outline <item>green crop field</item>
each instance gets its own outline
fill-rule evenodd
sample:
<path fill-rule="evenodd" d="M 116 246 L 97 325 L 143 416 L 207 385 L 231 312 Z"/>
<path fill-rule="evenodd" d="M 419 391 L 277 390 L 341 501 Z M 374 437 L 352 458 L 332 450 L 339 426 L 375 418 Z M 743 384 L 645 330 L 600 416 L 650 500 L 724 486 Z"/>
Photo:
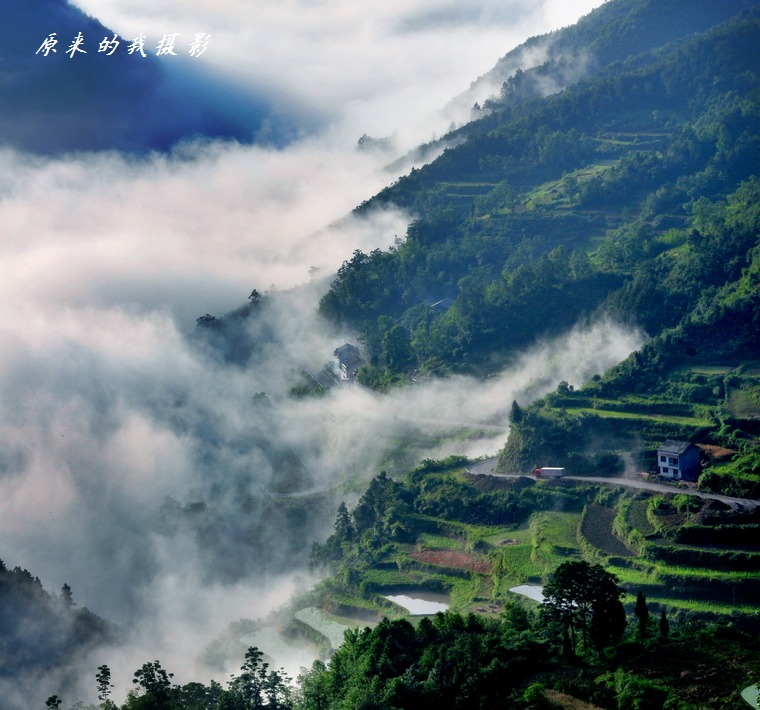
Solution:
<path fill-rule="evenodd" d="M 733 615 L 737 613 L 756 614 L 758 610 L 756 606 L 738 605 L 698 600 L 674 599 L 666 596 L 662 597 L 654 596 L 649 596 L 646 601 L 650 604 L 658 604 L 669 609 L 680 609 L 695 612 L 703 612 L 717 614 Z M 635 602 L 635 598 L 631 596 L 631 601 Z"/>
<path fill-rule="evenodd" d="M 525 526 L 517 529 L 505 528 L 492 528 L 483 536 L 483 540 L 489 544 L 495 546 L 502 546 L 517 543 L 525 544 L 531 542 L 532 534 L 527 524 Z"/>
<path fill-rule="evenodd" d="M 502 572 L 507 586 L 513 586 L 526 580 L 531 577 L 539 577 L 543 575 L 544 570 L 544 566 L 536 564 L 532 558 L 532 546 L 526 544 L 507 547 L 502 552 Z"/>
<path fill-rule="evenodd" d="M 636 585 L 650 585 L 657 584 L 656 576 L 651 572 L 645 569 L 632 567 L 621 567 L 612 565 L 607 568 L 617 576 L 622 584 L 634 589 L 636 588 Z"/>
<path fill-rule="evenodd" d="M 654 569 L 658 575 L 662 575 L 709 579 L 719 581 L 729 582 L 733 580 L 748 579 L 758 579 L 760 576 L 757 572 L 737 570 L 722 570 L 714 568 L 702 567 L 689 567 L 660 564 L 655 564 Z"/>
<path fill-rule="evenodd" d="M 760 387 L 743 383 L 738 387 L 730 390 L 727 400 L 727 406 L 729 410 L 735 417 L 745 419 L 752 419 L 760 416 Z"/>
<path fill-rule="evenodd" d="M 464 549 L 466 544 L 466 540 L 459 538 L 454 538 L 442 535 L 424 533 L 418 538 L 418 543 L 426 548 L 460 550 Z"/>
<path fill-rule="evenodd" d="M 603 409 L 598 409 L 590 407 L 580 407 L 572 409 L 573 412 L 581 412 L 590 414 L 594 414 L 603 418 L 626 419 L 645 421 L 655 421 L 697 427 L 695 428 L 710 426 L 712 420 L 702 417 L 678 416 L 662 414 L 646 414 L 638 412 L 615 411 Z"/>
<path fill-rule="evenodd" d="M 639 531 L 645 537 L 656 532 L 655 528 L 649 520 L 647 516 L 648 499 L 637 499 L 632 501 L 627 511 L 626 522 L 633 528 Z"/>

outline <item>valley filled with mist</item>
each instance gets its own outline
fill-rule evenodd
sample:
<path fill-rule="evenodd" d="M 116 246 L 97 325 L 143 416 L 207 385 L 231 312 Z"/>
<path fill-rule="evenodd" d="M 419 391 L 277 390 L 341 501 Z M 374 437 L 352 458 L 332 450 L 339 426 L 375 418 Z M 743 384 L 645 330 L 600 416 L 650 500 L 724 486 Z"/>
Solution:
<path fill-rule="evenodd" d="M 710 182 L 687 181 L 710 161 L 706 123 L 723 108 L 717 99 L 700 104 L 687 172 L 643 166 L 647 149 L 670 160 L 682 147 L 685 115 L 656 106 L 609 118 L 611 98 L 598 99 L 601 138 L 556 136 L 573 128 L 545 119 L 557 131 L 520 155 L 510 142 L 526 135 L 543 98 L 582 102 L 635 51 L 625 69 L 646 82 L 672 58 L 660 59 L 658 44 L 681 43 L 680 30 L 648 35 L 650 2 L 638 16 L 629 2 L 522 0 L 466 3 L 329 3 L 150 2 L 45 0 L 39 9 L 5 8 L 0 59 L 0 195 L 0 550 L 2 586 L 20 610 L 6 612 L 0 708 L 40 707 L 52 694 L 95 703 L 94 669 L 108 662 L 119 703 L 132 687 L 132 673 L 149 659 L 160 659 L 177 683 L 226 681 L 239 662 L 216 651 L 231 627 L 249 638 L 256 624 L 350 564 L 315 565 L 315 552 L 334 532 L 340 504 L 354 510 L 381 471 L 399 480 L 422 463 L 496 457 L 506 473 L 527 473 L 549 449 L 558 463 L 576 435 L 565 410 L 593 408 L 575 392 L 594 382 L 595 410 L 670 366 L 662 352 L 684 334 L 667 330 L 707 312 L 708 295 L 728 310 L 752 295 L 754 227 L 733 218 L 730 205 L 754 206 L 757 189 L 743 153 Z M 646 299 L 636 263 L 672 249 L 673 275 L 658 266 L 668 289 L 686 269 L 677 259 L 702 244 L 686 233 L 704 226 L 705 244 L 730 232 L 744 257 L 702 291 L 662 291 L 672 318 Z M 45 36 L 58 31 L 62 46 L 77 32 L 137 36 L 210 34 L 209 50 L 201 57 L 133 57 L 78 57 L 34 55 Z M 645 450 L 663 432 L 692 433 L 657 421 L 651 430 L 589 433 L 588 462 L 623 444 Z M 683 417 L 708 422 L 744 455 L 754 443 L 749 415 L 713 420 L 696 408 Z M 735 380 L 705 397 L 755 396 L 754 369 L 727 349 Z M 356 382 L 341 382 L 334 353 L 345 343 L 361 345 L 366 362 Z M 709 28 L 754 2 L 730 10 L 705 9 L 683 35 Z M 629 203 L 614 197 L 624 169 L 638 191 Z M 613 465 L 638 474 L 645 456 L 626 452 Z M 295 678 L 304 663 L 297 652 L 276 662 Z M 752 121 L 744 105 L 733 113 L 736 136 Z M 757 358 L 751 334 L 727 338 Z M 568 97 L 562 90 L 598 76 L 601 82 Z M 21 628 L 12 623 L 13 614 L 46 620 Z M 536 497 L 569 516 L 576 505 Z M 448 298 L 454 306 L 433 317 L 430 304 Z M 627 11 L 639 19 L 634 31 L 622 30 Z M 558 33 L 603 4 L 593 19 Z M 613 30 L 596 41 L 594 21 Z M 517 273 L 527 286 L 512 301 Z"/>
<path fill-rule="evenodd" d="M 555 2 L 473 7 L 464 16 L 438 17 L 441 8 L 355 8 L 339 3 L 326 15 L 305 7 L 204 7 L 203 3 L 163 3 L 159 18 L 132 3 L 92 2 L 72 6 L 53 2 L 47 17 L 6 9 L 4 60 L 22 81 L 33 59 L 38 80 L 67 69 L 66 80 L 77 87 L 77 59 L 52 55 L 44 62 L 33 54 L 47 34 L 87 33 L 95 20 L 126 39 L 139 32 L 202 30 L 213 35 L 207 55 L 184 67 L 178 95 L 205 100 L 213 73 L 245 91 L 249 75 L 273 103 L 305 106 L 325 123 L 277 148 L 207 138 L 141 157 L 120 153 L 120 128 L 108 120 L 126 109 L 105 96 L 76 89 L 62 102 L 96 125 L 80 132 L 108 149 L 50 156 L 38 151 L 71 145 L 59 102 L 47 108 L 47 140 L 33 156 L 8 144 L 0 150 L 0 206 L 3 306 L 1 412 L 0 556 L 7 566 L 29 569 L 51 593 L 70 583 L 76 602 L 120 627 L 123 643 L 108 654 L 121 688 L 128 687 L 130 670 L 154 655 L 178 670 L 178 679 L 191 680 L 201 650 L 237 618 L 260 618 L 286 601 L 298 584 L 307 585 L 309 546 L 329 530 L 339 501 L 384 466 L 398 471 L 427 456 L 494 453 L 505 436 L 482 431 L 453 445 L 448 434 L 472 423 L 505 427 L 509 402 L 532 398 L 561 378 L 579 382 L 623 358 L 641 342 L 641 334 L 603 322 L 531 350 L 511 369 L 486 382 L 457 378 L 383 396 L 355 388 L 338 388 L 322 399 L 296 400 L 288 394 L 297 371 L 322 368 L 351 334 L 325 325 L 315 308 L 339 264 L 355 249 L 385 248 L 404 232 L 411 216 L 392 208 L 361 222 L 347 215 L 396 176 L 383 166 L 418 144 L 444 133 L 457 110 L 442 107 L 529 33 L 544 32 L 576 19 Z M 244 327 L 254 346 L 245 362 L 231 363 L 195 336 L 195 319 L 208 312 L 221 316 L 240 307 L 254 286 L 266 296 Z M 45 668 L 46 688 L 38 689 L 43 657 L 24 677 L 0 678 L 7 707 L 24 707 L 23 696 L 77 686 L 69 667 L 58 680 Z M 299 484 L 313 496 L 276 499 L 277 467 L 295 457 L 306 472 Z M 356 151 L 356 141 L 363 133 L 392 136 L 385 151 Z M 125 59 L 93 57 L 104 74 L 131 71 Z M 22 126 L 34 100 L 6 94 Z M 138 86 L 132 121 L 154 108 Z M 445 64 L 445 45 L 454 40 L 471 48 Z M 161 106 L 168 125 L 183 107 Z M 571 360 L 559 356 L 570 348 L 578 355 Z"/>

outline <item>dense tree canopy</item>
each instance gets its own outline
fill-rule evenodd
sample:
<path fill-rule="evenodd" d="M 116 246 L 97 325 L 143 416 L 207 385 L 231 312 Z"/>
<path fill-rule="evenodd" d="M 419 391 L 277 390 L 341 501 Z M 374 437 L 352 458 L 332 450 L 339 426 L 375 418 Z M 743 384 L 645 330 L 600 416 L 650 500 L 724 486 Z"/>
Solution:
<path fill-rule="evenodd" d="M 364 382 L 381 388 L 394 381 L 388 374 L 476 367 L 496 353 L 507 354 L 544 336 L 567 330 L 581 318 L 603 312 L 642 325 L 651 336 L 689 322 L 715 304 L 715 294 L 740 280 L 757 240 L 757 167 L 760 163 L 759 109 L 760 63 L 753 48 L 760 38 L 760 16 L 748 14 L 677 44 L 627 58 L 550 97 L 516 100 L 514 91 L 491 105 L 489 115 L 461 130 L 461 143 L 383 192 L 359 211 L 392 201 L 417 213 L 404 238 L 388 251 L 357 252 L 344 263 L 320 307 L 322 313 L 359 331 L 373 364 L 365 367 Z M 626 35 L 625 22 L 640 41 L 645 13 L 640 2 L 612 32 Z M 734 331 L 740 348 L 754 336 Z"/>
<path fill-rule="evenodd" d="M 618 579 L 598 564 L 592 565 L 584 561 L 568 561 L 558 567 L 544 588 L 544 610 L 547 616 L 559 620 L 563 627 L 563 632 L 569 640 L 569 650 L 575 652 L 577 645 L 577 632 L 581 634 L 584 652 L 588 650 L 589 636 L 598 648 L 604 648 L 612 641 L 621 639 L 626 625 L 625 613 L 620 600 L 625 591 L 617 584 Z"/>

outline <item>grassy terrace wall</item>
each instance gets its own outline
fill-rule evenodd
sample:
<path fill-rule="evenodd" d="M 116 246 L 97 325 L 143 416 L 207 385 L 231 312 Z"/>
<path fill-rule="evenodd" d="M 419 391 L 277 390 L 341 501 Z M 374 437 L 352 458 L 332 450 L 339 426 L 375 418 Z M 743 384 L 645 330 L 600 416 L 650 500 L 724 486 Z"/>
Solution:
<path fill-rule="evenodd" d="M 733 608 L 757 609 L 760 602 L 760 551 L 753 549 L 737 549 L 720 546 L 740 541 L 750 548 L 758 543 L 759 524 L 685 525 L 669 528 L 652 515 L 649 494 L 639 494 L 635 496 L 623 495 L 618 499 L 614 508 L 593 503 L 586 507 L 579 529 L 579 540 L 586 557 L 600 562 L 619 577 L 624 587 L 633 595 L 640 590 L 650 599 L 656 599 L 667 605 L 669 599 L 675 605 L 726 612 Z M 673 537 L 683 540 L 699 540 L 701 545 L 687 545 L 672 541 Z"/>
<path fill-rule="evenodd" d="M 615 534 L 613 523 L 616 517 L 615 509 L 590 503 L 584 510 L 579 530 L 581 537 L 595 548 L 603 552 L 604 554 L 626 558 L 634 554 Z"/>
<path fill-rule="evenodd" d="M 551 402 L 554 407 L 570 409 L 592 410 L 602 416 L 606 413 L 616 412 L 634 415 L 638 414 L 648 418 L 659 416 L 664 417 L 676 417 L 693 419 L 695 424 L 708 424 L 710 420 L 705 407 L 696 407 L 692 404 L 655 399 L 651 401 L 631 401 L 627 399 L 617 400 L 578 396 L 557 396 L 552 398 Z"/>
<path fill-rule="evenodd" d="M 714 526 L 694 525 L 684 525 L 674 533 L 674 539 L 677 543 L 692 545 L 722 546 L 760 551 L 760 524 L 750 524 L 740 525 L 718 525 Z"/>
<path fill-rule="evenodd" d="M 657 581 L 652 583 L 638 583 L 632 586 L 636 590 L 640 590 L 649 598 L 662 598 L 665 591 L 665 597 L 682 600 L 702 601 L 741 606 L 750 606 L 757 608 L 760 597 L 760 579 L 738 577 L 733 580 L 715 578 L 709 577 L 709 571 L 705 569 L 705 577 L 688 577 L 672 574 L 658 574 Z"/>
<path fill-rule="evenodd" d="M 688 566 L 735 571 L 760 571 L 760 553 L 732 550 L 722 550 L 700 547 L 692 547 L 673 545 L 646 543 L 642 551 L 642 557 L 647 560 L 675 566 Z"/>

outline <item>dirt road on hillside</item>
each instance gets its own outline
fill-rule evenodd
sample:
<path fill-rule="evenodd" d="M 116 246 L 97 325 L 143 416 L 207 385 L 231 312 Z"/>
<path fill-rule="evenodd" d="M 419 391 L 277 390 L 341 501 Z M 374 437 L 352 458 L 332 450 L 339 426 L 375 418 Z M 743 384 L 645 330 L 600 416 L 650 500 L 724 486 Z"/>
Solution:
<path fill-rule="evenodd" d="M 562 480 L 567 480 L 599 484 L 614 485 L 662 493 L 691 495 L 707 499 L 715 499 L 730 505 L 737 505 L 752 508 L 760 506 L 760 501 L 698 491 L 692 488 L 682 488 L 675 485 L 650 481 L 638 478 L 614 477 L 580 476 L 567 475 L 562 477 Z M 507 474 L 497 473 L 493 470 L 497 461 L 495 457 L 468 466 L 467 471 L 474 475 L 490 475 L 495 477 L 508 478 L 524 477 L 534 479 L 531 474 Z"/>

